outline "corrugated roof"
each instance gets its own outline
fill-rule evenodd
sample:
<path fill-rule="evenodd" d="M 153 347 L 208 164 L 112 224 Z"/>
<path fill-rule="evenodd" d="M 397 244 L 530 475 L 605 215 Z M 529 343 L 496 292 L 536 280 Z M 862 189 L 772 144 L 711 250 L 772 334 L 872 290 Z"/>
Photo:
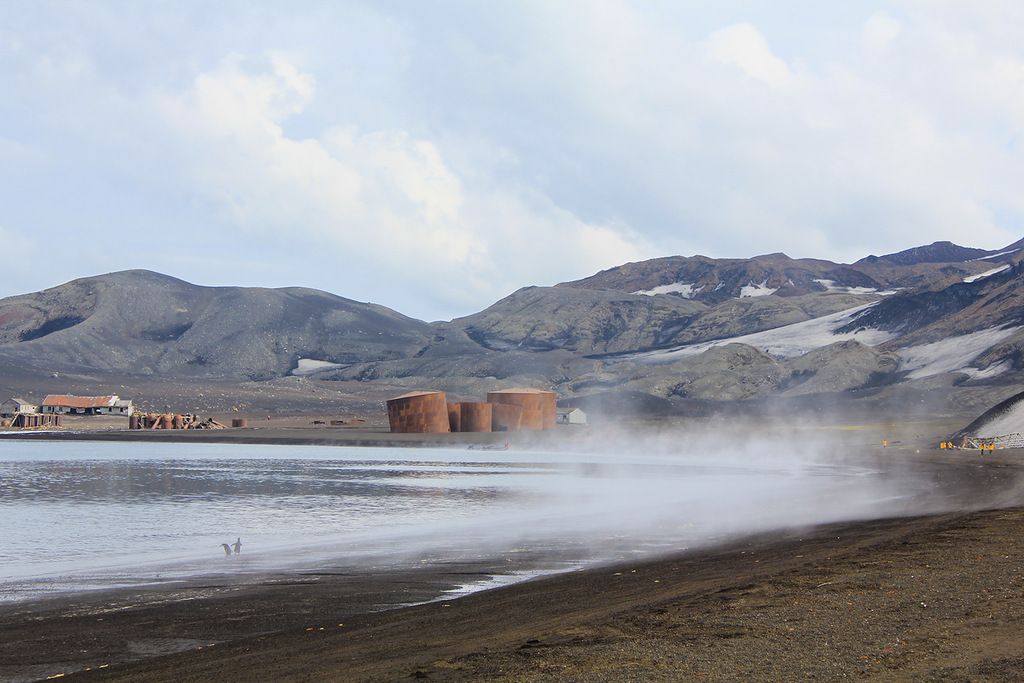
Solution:
<path fill-rule="evenodd" d="M 47 406 L 75 408 L 87 408 L 112 407 L 119 398 L 116 396 L 85 396 L 63 395 L 47 395 L 44 399 L 42 405 Z"/>

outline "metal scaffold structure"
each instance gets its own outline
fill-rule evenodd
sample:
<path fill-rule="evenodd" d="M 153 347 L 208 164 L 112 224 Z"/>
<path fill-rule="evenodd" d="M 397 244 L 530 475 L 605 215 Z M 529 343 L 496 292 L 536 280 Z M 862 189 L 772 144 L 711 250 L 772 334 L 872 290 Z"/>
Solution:
<path fill-rule="evenodd" d="M 981 438 L 975 437 L 965 437 L 962 448 L 973 449 L 981 449 L 986 446 L 993 446 L 998 449 L 1024 448 L 1024 433 L 1018 432 L 1010 434 L 992 437 Z"/>

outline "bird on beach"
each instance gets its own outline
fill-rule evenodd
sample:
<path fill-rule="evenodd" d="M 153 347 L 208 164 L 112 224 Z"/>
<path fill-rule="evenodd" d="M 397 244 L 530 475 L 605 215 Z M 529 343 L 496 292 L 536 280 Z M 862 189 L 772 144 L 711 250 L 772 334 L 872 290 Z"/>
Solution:
<path fill-rule="evenodd" d="M 226 556 L 230 557 L 232 553 L 232 550 L 230 545 L 226 543 L 223 543 L 219 545 L 221 545 L 225 552 Z"/>
<path fill-rule="evenodd" d="M 240 552 L 241 545 L 240 537 L 238 537 L 236 541 L 233 545 L 234 552 L 236 555 L 241 553 Z"/>

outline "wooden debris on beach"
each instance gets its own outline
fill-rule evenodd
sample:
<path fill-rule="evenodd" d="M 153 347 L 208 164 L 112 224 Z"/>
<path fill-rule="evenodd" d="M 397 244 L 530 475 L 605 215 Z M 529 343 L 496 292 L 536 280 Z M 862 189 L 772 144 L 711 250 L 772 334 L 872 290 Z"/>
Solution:
<path fill-rule="evenodd" d="M 150 430 L 167 429 L 180 430 L 213 429 L 225 429 L 225 425 L 210 417 L 204 418 L 194 414 L 147 413 L 132 415 L 129 419 L 129 429 L 136 430 L 146 429 Z"/>

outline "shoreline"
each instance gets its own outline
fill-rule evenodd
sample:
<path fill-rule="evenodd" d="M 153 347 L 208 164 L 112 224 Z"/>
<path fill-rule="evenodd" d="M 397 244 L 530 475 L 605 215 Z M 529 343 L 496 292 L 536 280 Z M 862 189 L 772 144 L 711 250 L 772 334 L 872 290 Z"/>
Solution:
<path fill-rule="evenodd" d="M 131 595 L 55 598 L 0 611 L 0 680 L 29 680 L 63 673 L 80 680 L 198 681 L 236 679 L 239 667 L 259 669 L 266 680 L 397 680 L 412 676 L 438 680 L 589 680 L 675 680 L 696 677 L 712 680 L 777 680 L 808 677 L 921 678 L 938 671 L 963 672 L 973 681 L 986 671 L 1024 673 L 1024 578 L 1019 570 L 1024 551 L 1024 506 L 972 512 L 835 524 L 755 535 L 669 557 L 563 573 L 452 598 L 377 612 L 383 598 L 411 598 L 481 573 L 482 567 L 468 564 L 359 577 L 329 568 L 272 577 L 259 584 L 233 589 L 207 583 L 152 596 L 149 604 L 133 604 Z"/>
<path fill-rule="evenodd" d="M 513 439 L 516 444 L 541 445 L 558 445 L 581 434 L 549 432 L 413 434 L 393 433 L 382 430 L 366 429 L 336 430 L 301 428 L 276 427 L 272 428 L 231 428 L 220 430 L 90 430 L 68 431 L 29 431 L 0 433 L 0 440 L 21 441 L 47 440 L 54 441 L 138 442 L 145 443 L 229 443 L 263 445 L 307 445 L 369 447 L 467 447 L 474 445 L 500 445 Z"/>

